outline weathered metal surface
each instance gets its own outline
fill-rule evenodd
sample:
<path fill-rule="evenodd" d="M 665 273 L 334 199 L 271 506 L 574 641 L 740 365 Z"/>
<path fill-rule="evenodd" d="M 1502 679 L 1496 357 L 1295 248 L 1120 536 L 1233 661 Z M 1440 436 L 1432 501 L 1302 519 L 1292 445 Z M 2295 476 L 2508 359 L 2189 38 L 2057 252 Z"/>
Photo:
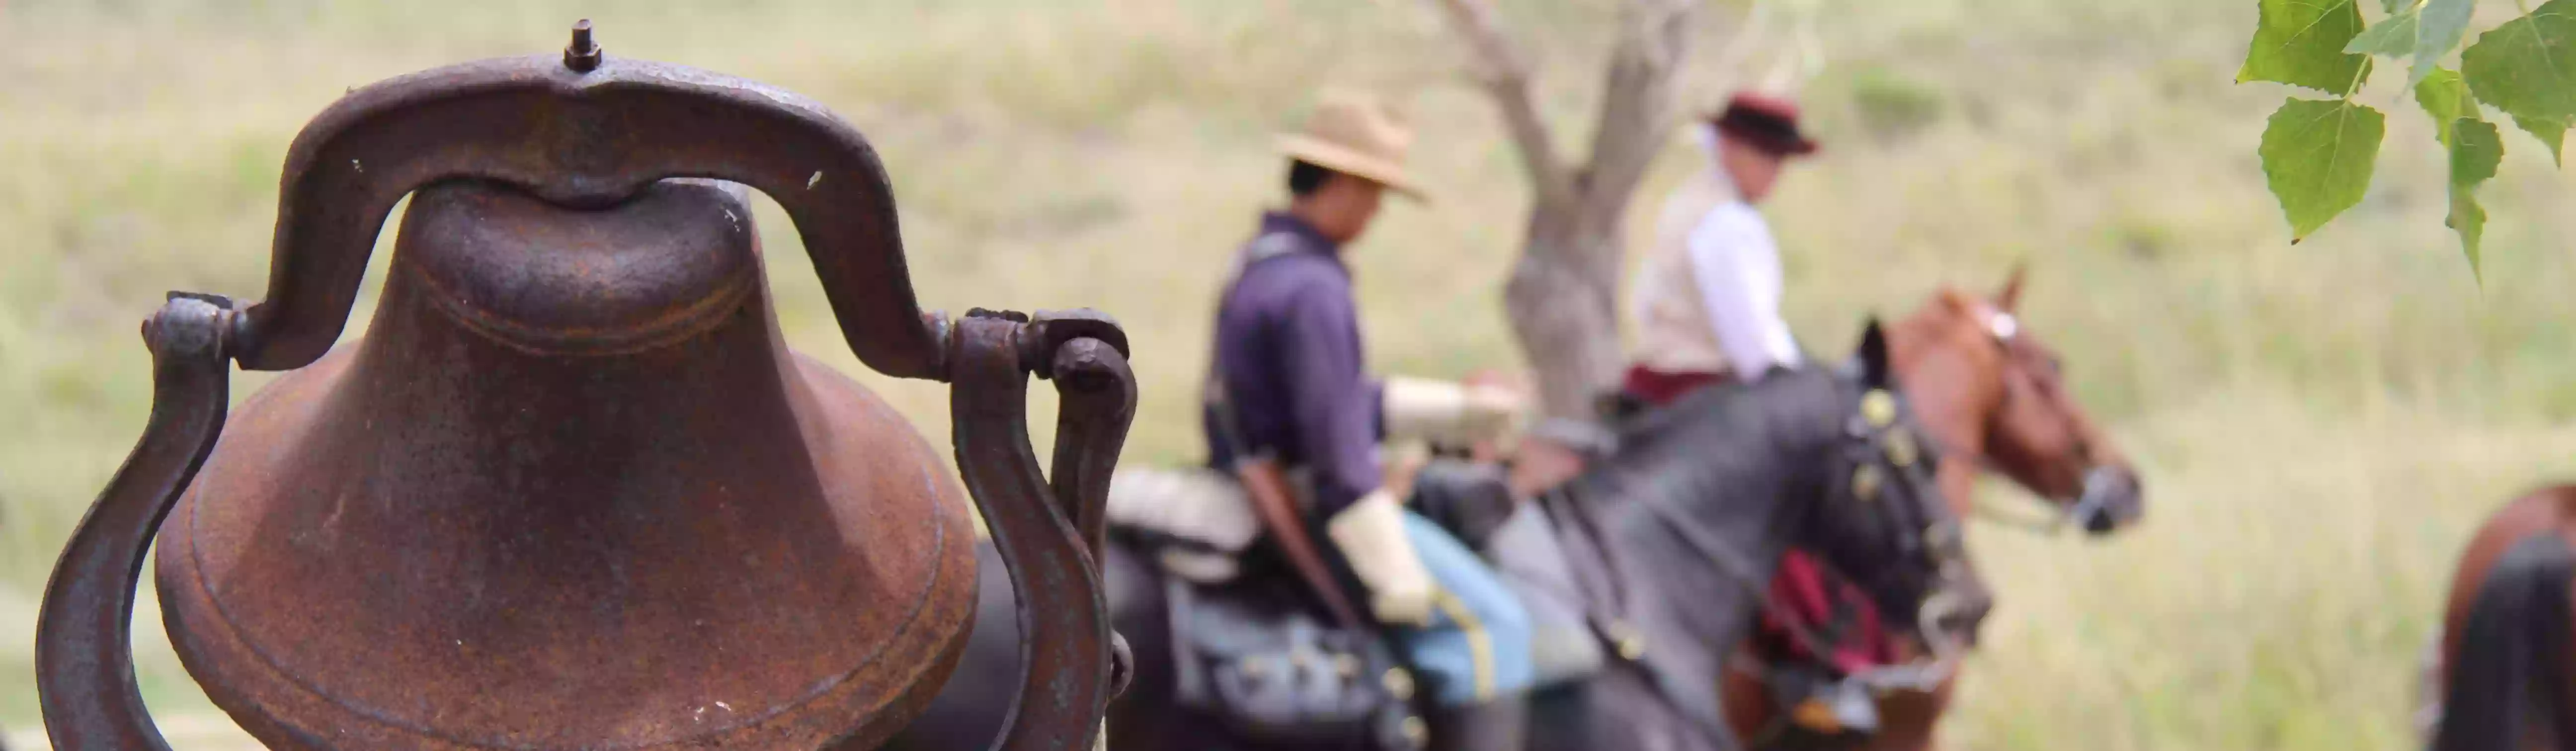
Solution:
<path fill-rule="evenodd" d="M 1123 358 L 1128 346 L 1123 333 L 1110 319 L 1092 311 L 1040 311 L 1029 325 L 1023 341 L 1039 345 L 1023 354 L 1024 361 L 1038 365 L 1037 376 L 1054 380 L 1060 395 L 1059 417 L 1050 474 L 1056 498 L 1068 504 L 1064 510 L 1079 532 L 1087 550 L 1100 550 L 1106 543 L 1105 499 L 1127 428 L 1132 422 L 1137 400 L 1135 381 Z"/>
<path fill-rule="evenodd" d="M 1119 676 L 1094 559 L 1108 477 L 1136 405 L 1122 331 L 1097 313 L 922 315 L 913 303 L 884 176 L 860 135 L 809 101 L 711 73 L 604 58 L 583 25 L 562 58 L 486 61 L 398 79 L 353 93 L 310 125 L 289 156 L 269 300 L 249 309 L 176 299 L 147 331 L 162 378 L 147 435 L 64 552 L 41 616 L 39 681 L 55 746 L 66 751 L 163 747 L 134 693 L 125 636 L 142 555 L 157 529 L 164 616 L 183 661 L 221 707 L 266 744 L 284 749 L 871 748 L 910 719 L 946 679 L 973 613 L 974 557 L 958 487 L 901 417 L 856 383 L 786 349 L 771 315 L 748 204 L 731 179 L 768 191 L 796 218 L 852 347 L 871 367 L 900 376 L 954 379 L 957 460 L 1021 591 L 1027 668 L 1001 748 L 1028 751 L 1087 748 Z M 385 209 L 412 194 L 378 312 L 362 342 L 321 357 L 341 329 Z M 1028 444 L 1025 395 L 1029 376 L 1053 377 L 1065 397 L 1051 486 Z M 224 360 L 256 369 L 297 368 L 245 402 L 224 431 Z"/>
<path fill-rule="evenodd" d="M 1127 339 L 1112 319 L 1093 310 L 1039 311 L 1024 337 L 1047 345 L 1026 360 L 1044 365 L 1036 374 L 1055 381 L 1061 398 L 1050 477 L 1054 493 L 1083 542 L 1086 553 L 1104 550 L 1108 525 L 1105 506 L 1111 479 L 1138 403 L 1136 380 L 1126 362 Z M 1123 637 L 1113 631 L 1110 638 L 1110 696 L 1122 695 L 1133 677 L 1134 659 Z M 1090 565 L 1095 572 L 1103 570 L 1095 552 Z"/>
<path fill-rule="evenodd" d="M 977 310 L 950 326 L 956 460 L 983 512 L 986 525 L 1009 570 L 1019 599 L 1023 679 L 1006 716 L 1013 719 L 994 747 L 1006 751 L 1085 748 L 1096 741 L 1100 716 L 1114 693 L 1110 627 L 1097 564 L 1074 522 L 1105 514 L 1105 483 L 1080 483 L 1099 487 L 1058 498 L 1040 474 L 1026 429 L 1026 388 L 1030 367 L 1022 347 L 1035 339 L 1067 392 L 1066 414 L 1103 410 L 1116 416 L 1058 437 L 1059 460 L 1071 454 L 1079 467 L 1105 455 L 1112 463 L 1134 407 L 1132 376 L 1119 349 L 1093 338 L 1069 339 L 1061 348 L 1050 347 L 1042 324 L 1027 324 L 1023 316 Z M 1062 461 L 1057 466 L 1059 482 L 1069 475 Z"/>
<path fill-rule="evenodd" d="M 647 183 L 670 177 L 720 177 L 762 190 L 788 211 L 810 254 L 849 345 L 871 368 L 902 377 L 938 377 L 940 348 L 923 327 L 901 248 L 891 190 L 879 160 L 860 132 L 816 102 L 779 89 L 698 69 L 601 55 L 594 70 L 575 70 L 559 55 L 486 60 L 411 74 L 357 89 L 324 110 L 298 135 L 287 157 L 267 297 L 249 312 L 238 358 L 245 369 L 278 370 L 304 366 L 328 350 L 347 320 L 374 241 L 391 207 L 411 189 L 447 177 L 481 177 L 518 185 L 555 204 L 595 208 L 621 201 Z"/>
<path fill-rule="evenodd" d="M 712 185 L 661 182 L 610 210 L 568 211 L 497 183 L 434 184 L 414 197 L 370 334 L 353 348 L 284 377 L 243 404 L 204 472 L 165 528 L 158 577 L 175 646 L 214 700 L 274 748 L 649 748 L 710 744 L 764 748 L 867 747 L 905 721 L 945 675 L 972 600 L 971 528 L 957 490 L 922 440 L 886 405 L 841 375 L 791 354 L 778 339 L 751 244 L 748 206 Z"/>
<path fill-rule="evenodd" d="M 175 294 L 142 328 L 154 362 L 154 396 L 146 433 L 70 537 L 49 582 L 38 624 L 36 656 L 38 685 L 47 729 L 55 749 L 114 749 L 118 751 L 169 751 L 167 743 L 151 722 L 134 679 L 130 639 L 132 605 L 151 536 L 207 457 L 225 422 L 228 393 L 228 336 L 235 313 L 226 301 Z"/>

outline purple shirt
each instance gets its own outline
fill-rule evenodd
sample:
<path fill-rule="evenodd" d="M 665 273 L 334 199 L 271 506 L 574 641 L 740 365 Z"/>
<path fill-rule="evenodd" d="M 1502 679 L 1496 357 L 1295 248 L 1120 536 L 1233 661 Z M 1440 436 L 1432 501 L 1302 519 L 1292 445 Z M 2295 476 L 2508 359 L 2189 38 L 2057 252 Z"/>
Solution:
<path fill-rule="evenodd" d="M 1302 221 L 1285 213 L 1265 213 L 1259 234 L 1240 251 L 1241 272 L 1225 292 L 1217 314 L 1214 359 L 1247 447 L 1228 446 L 1212 411 L 1203 416 L 1213 466 L 1228 467 L 1240 452 L 1267 453 L 1286 466 L 1310 469 L 1315 515 L 1327 519 L 1382 484 L 1374 449 L 1382 435 L 1378 385 L 1365 375 L 1362 345 L 1349 272 L 1339 259 L 1339 246 Z"/>

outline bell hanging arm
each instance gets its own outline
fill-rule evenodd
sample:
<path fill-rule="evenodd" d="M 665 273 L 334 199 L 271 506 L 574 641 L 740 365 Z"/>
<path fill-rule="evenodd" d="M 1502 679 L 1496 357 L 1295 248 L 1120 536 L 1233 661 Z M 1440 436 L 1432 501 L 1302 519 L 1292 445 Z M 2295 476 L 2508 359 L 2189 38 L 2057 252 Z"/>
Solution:
<path fill-rule="evenodd" d="M 42 713 L 54 747 L 66 750 L 168 751 L 169 747 L 148 715 L 135 680 L 130 642 L 132 607 L 151 538 L 213 449 L 227 415 L 230 336 L 237 314 L 224 298 L 174 293 L 142 330 L 154 361 L 154 396 L 144 435 L 71 535 L 49 579 L 38 622 L 36 661 Z"/>
<path fill-rule="evenodd" d="M 1087 310 L 1040 311 L 1031 318 L 1022 338 L 1022 358 L 1040 379 L 1054 379 L 1060 396 L 1059 418 L 1049 476 L 1052 490 L 1089 551 L 1095 554 L 1106 544 L 1106 498 L 1119 453 L 1137 407 L 1137 385 L 1125 359 L 1130 347 L 1122 329 L 1106 315 Z"/>
<path fill-rule="evenodd" d="M 996 751 L 1065 751 L 1090 747 L 1107 704 L 1126 681 L 1124 648 L 1110 628 L 1097 559 L 1109 476 L 1135 411 L 1136 386 L 1125 356 L 1126 339 L 1112 320 L 1093 312 L 1041 313 L 1038 318 L 978 309 L 952 324 L 933 318 L 929 328 L 948 341 L 955 451 L 962 476 L 987 524 L 1016 591 L 1022 672 Z M 1027 380 L 1032 374 L 1053 379 L 1063 397 L 1051 483 L 1041 476 L 1026 428 Z"/>
<path fill-rule="evenodd" d="M 795 223 L 850 347 L 871 368 L 898 377 L 937 378 L 942 371 L 940 346 L 924 328 L 901 246 L 892 191 L 877 154 L 854 127 L 811 99 L 753 82 L 682 66 L 604 56 L 590 41 L 586 21 L 565 54 L 486 60 L 430 70 L 358 88 L 330 106 L 298 133 L 284 171 L 267 297 L 246 312 L 234 354 L 246 370 L 283 370 L 307 365 L 326 352 L 345 326 L 375 240 L 393 204 L 420 186 L 450 178 L 483 178 L 515 184 L 549 201 L 572 206 L 612 205 L 658 179 L 688 177 L 729 180 L 758 188 L 782 205 Z"/>

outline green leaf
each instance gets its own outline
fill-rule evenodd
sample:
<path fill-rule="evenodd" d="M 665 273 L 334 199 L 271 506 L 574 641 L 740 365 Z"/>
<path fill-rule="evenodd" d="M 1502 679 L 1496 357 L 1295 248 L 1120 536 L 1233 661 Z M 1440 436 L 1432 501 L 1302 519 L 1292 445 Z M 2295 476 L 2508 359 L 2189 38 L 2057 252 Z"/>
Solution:
<path fill-rule="evenodd" d="M 2367 55 L 2347 54 L 2342 50 L 2362 30 L 2363 22 L 2355 0 L 2258 0 L 2260 22 L 2236 81 L 2272 81 L 2308 87 L 2340 95 L 2354 91 L 2371 61 Z"/>
<path fill-rule="evenodd" d="M 2462 248 L 2474 276 L 2482 282 L 2481 243 L 2486 214 L 2476 199 L 2473 186 L 2453 185 L 2450 190 L 2450 212 L 2445 221 L 2445 226 L 2453 229 L 2461 238 Z"/>
<path fill-rule="evenodd" d="M 2416 0 L 2382 0 L 2383 11 L 2392 15 L 2402 12 L 2415 5 Z"/>
<path fill-rule="evenodd" d="M 2502 157 L 2503 149 L 2498 129 L 2491 123 L 2471 118 L 2460 118 L 2450 127 L 2455 137 L 2449 149 L 2451 184 L 2473 186 L 2494 177 Z"/>
<path fill-rule="evenodd" d="M 2280 203 L 2297 242 L 2365 197 L 2384 132 L 2384 116 L 2374 109 L 2342 100 L 2329 101 L 2290 99 L 2270 117 L 2258 150 L 2269 186 Z"/>
<path fill-rule="evenodd" d="M 2562 146 L 2565 133 L 2570 127 L 2571 120 L 2564 118 L 2528 117 L 2517 114 L 2512 116 L 2516 125 L 2532 135 L 2550 148 L 2554 164 L 2563 165 Z"/>
<path fill-rule="evenodd" d="M 2470 23 L 2477 0 L 2427 0 L 2420 12 L 2420 19 L 2410 76 L 2410 83 L 2421 80 L 2435 68 L 2440 58 L 2459 46 Z"/>
<path fill-rule="evenodd" d="M 2460 236 L 2464 253 L 2474 273 L 2482 279 L 2480 246 L 2486 214 L 2474 195 L 2478 186 L 2495 175 L 2503 154 L 2500 132 L 2494 124 L 2464 116 L 2450 126 L 2454 137 L 2449 148 L 2450 176 L 2449 213 L 2444 223 Z"/>
<path fill-rule="evenodd" d="M 2479 100 L 2521 118 L 2561 120 L 2576 116 L 2576 0 L 2552 0 L 2528 15 L 2500 25 L 2480 35 L 2478 41 L 2463 52 L 2461 73 Z"/>
<path fill-rule="evenodd" d="M 2352 39 L 2342 51 L 2349 53 L 2374 54 L 2411 60 L 2409 84 L 2415 84 L 2434 71 L 2439 59 L 2459 44 L 2474 9 L 2474 0 L 2425 0 L 2424 4 L 2407 8 L 2371 26 Z"/>
<path fill-rule="evenodd" d="M 2440 59 L 2460 44 L 2469 25 L 2475 6 L 2475 0 L 2428 0 L 2421 8 L 2419 25 L 2410 67 L 2410 84 L 2421 80 L 2435 69 Z"/>
<path fill-rule="evenodd" d="M 2375 54 L 2403 58 L 2413 53 L 2420 25 L 2419 8 L 2409 8 L 2368 27 L 2357 35 L 2343 48 L 2343 52 L 2358 54 Z"/>
<path fill-rule="evenodd" d="M 2470 91 L 2458 73 L 2445 69 L 2437 68 L 2414 86 L 2414 96 L 2420 107 L 2430 115 L 2437 127 L 2437 139 L 2447 148 L 2451 142 L 2451 124 L 2462 117 L 2478 118 L 2480 113 Z"/>

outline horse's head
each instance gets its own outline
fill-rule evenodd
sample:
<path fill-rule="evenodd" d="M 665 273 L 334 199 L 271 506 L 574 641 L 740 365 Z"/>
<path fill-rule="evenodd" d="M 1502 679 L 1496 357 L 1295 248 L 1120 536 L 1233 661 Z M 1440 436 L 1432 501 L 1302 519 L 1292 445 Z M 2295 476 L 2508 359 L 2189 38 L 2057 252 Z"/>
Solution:
<path fill-rule="evenodd" d="M 1933 475 L 1938 456 L 1899 389 L 1886 337 L 1874 319 L 1866 327 L 1853 367 L 1838 383 L 1845 419 L 1836 439 L 1840 444 L 1826 476 L 1824 498 L 1800 545 L 1819 552 L 1830 566 L 1857 581 L 1891 622 L 1917 624 L 1920 637 L 1936 648 L 1966 640 L 1991 606 L 1991 596 L 1966 556 L 1958 513 Z"/>
<path fill-rule="evenodd" d="M 2091 534 L 2106 534 L 2140 519 L 2144 509 L 2142 482 L 2137 473 L 2087 415 L 2066 386 L 2060 359 L 2051 347 L 2021 323 L 2014 313 L 2024 274 L 2017 268 L 1999 293 L 1987 300 L 1948 289 L 1896 330 L 1897 367 L 1923 413 L 1926 428 L 1955 462 L 1941 471 L 1951 500 L 1963 513 L 1973 504 L 1969 492 L 1977 469 L 1991 469 L 2045 499 Z"/>

